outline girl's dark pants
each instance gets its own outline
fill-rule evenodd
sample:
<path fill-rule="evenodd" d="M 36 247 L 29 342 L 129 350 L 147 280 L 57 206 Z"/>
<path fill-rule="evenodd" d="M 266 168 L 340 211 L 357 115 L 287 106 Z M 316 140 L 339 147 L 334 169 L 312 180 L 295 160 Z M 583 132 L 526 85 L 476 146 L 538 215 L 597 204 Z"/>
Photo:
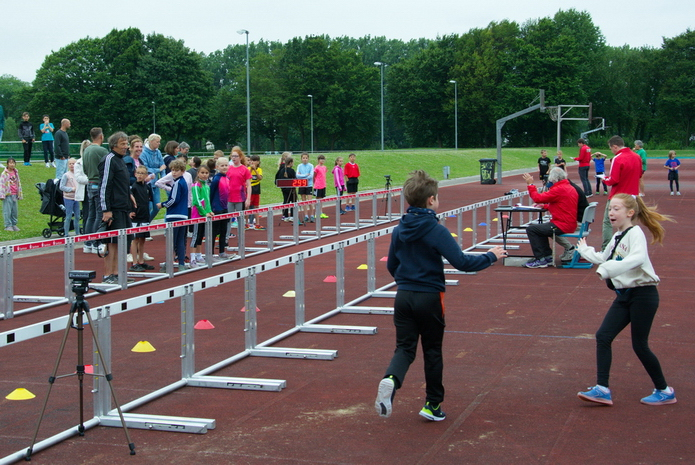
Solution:
<path fill-rule="evenodd" d="M 633 350 L 651 378 L 655 388 L 661 390 L 666 389 L 667 385 L 658 360 L 649 347 L 648 339 L 653 320 L 659 305 L 659 296 L 656 286 L 646 286 L 633 288 L 616 290 L 617 296 L 608 311 L 601 326 L 596 334 L 597 352 L 597 384 L 608 387 L 612 356 L 611 344 L 615 337 L 629 324 L 631 325 L 631 334 Z"/>
<path fill-rule="evenodd" d="M 431 292 L 421 292 L 398 290 L 396 296 L 394 306 L 394 322 L 396 329 L 396 349 L 385 376 L 393 375 L 396 379 L 396 388 L 400 388 L 407 372 L 416 355 L 418 339 L 420 336 L 424 357 L 424 366 L 426 385 L 426 401 L 436 404 L 442 403 L 444 396 L 444 388 L 442 382 L 443 365 L 442 346 L 445 325 L 443 299 L 443 293 Z"/>

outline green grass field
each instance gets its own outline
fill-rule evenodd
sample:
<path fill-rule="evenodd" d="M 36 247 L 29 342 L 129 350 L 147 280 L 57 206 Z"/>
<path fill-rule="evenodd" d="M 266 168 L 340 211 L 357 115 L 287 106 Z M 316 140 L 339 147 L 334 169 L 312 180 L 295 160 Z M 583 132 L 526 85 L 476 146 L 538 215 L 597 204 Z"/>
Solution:
<path fill-rule="evenodd" d="M 480 167 L 479 158 L 496 158 L 496 149 L 415 149 L 384 151 L 355 151 L 361 172 L 360 191 L 383 188 L 385 183 L 384 175 L 391 175 L 393 187 L 401 186 L 410 171 L 417 169 L 423 169 L 437 179 L 443 179 L 443 166 L 450 166 L 450 177 L 455 178 L 478 175 Z M 55 175 L 55 169 L 45 167 L 43 163 L 38 162 L 29 167 L 23 166 L 20 159 L 18 166 L 24 197 L 19 203 L 19 232 L 9 232 L 0 227 L 0 242 L 17 239 L 40 237 L 42 230 L 46 228 L 49 217 L 40 213 L 40 199 L 35 184 L 46 180 Z M 505 148 L 502 153 L 504 171 L 528 168 L 531 173 L 536 171 L 536 161 L 539 156 L 540 148 Z M 261 164 L 265 178 L 262 182 L 261 203 L 266 204 L 280 203 L 282 198 L 280 190 L 273 183 L 279 157 L 275 155 L 261 155 Z M 342 156 L 346 162 L 349 152 L 326 154 L 328 171 L 333 169 L 335 157 Z M 569 160 L 578 154 L 578 147 L 563 148 L 564 157 Z M 655 150 L 649 152 L 650 158 L 666 158 L 668 150 Z M 695 150 L 678 152 L 679 158 L 695 157 Z M 329 173 L 327 195 L 333 195 L 333 179 Z M 310 156 L 310 162 L 315 165 L 317 154 Z M 208 154 L 196 154 L 205 160 Z M 549 155 L 556 151 L 552 148 L 548 148 Z M 163 218 L 164 213 L 160 212 L 157 218 Z M 167 198 L 163 192 L 162 199 Z M 294 157 L 299 158 L 297 152 Z"/>

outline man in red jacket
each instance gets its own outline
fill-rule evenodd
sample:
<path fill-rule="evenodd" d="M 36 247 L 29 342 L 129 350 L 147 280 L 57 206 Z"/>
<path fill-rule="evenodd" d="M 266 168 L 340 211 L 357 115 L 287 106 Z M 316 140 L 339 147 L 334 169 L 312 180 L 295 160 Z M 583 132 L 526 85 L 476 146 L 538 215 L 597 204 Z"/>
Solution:
<path fill-rule="evenodd" d="M 610 167 L 609 174 L 604 178 L 604 183 L 611 187 L 604 215 L 602 230 L 602 250 L 605 250 L 613 234 L 613 229 L 608 215 L 610 204 L 610 199 L 615 195 L 619 193 L 623 193 L 635 196 L 639 194 L 639 184 L 642 173 L 642 161 L 640 156 L 627 147 L 626 148 L 623 138 L 617 135 L 610 138 L 608 142 L 609 147 L 614 155 Z"/>
<path fill-rule="evenodd" d="M 533 178 L 529 173 L 522 175 L 527 184 L 530 196 L 536 204 L 542 204 L 550 213 L 552 217 L 551 221 L 543 223 L 535 223 L 527 227 L 527 235 L 535 258 L 523 265 L 528 268 L 544 268 L 552 264 L 552 250 L 549 244 L 549 239 L 555 234 L 570 233 L 576 231 L 577 221 L 578 195 L 577 190 L 568 182 L 566 172 L 561 168 L 556 167 L 551 170 L 548 177 L 548 183 L 552 183 L 552 187 L 544 193 L 538 193 L 537 189 L 533 182 Z"/>

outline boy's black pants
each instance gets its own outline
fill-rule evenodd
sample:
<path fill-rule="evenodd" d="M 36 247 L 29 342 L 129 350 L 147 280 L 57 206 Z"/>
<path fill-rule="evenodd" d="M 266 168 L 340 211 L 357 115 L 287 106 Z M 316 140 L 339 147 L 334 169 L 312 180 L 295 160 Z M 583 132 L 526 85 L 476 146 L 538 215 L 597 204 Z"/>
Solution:
<path fill-rule="evenodd" d="M 418 340 L 420 336 L 424 357 L 424 367 L 426 383 L 426 401 L 436 404 L 442 403 L 444 396 L 444 388 L 442 382 L 443 365 L 442 346 L 445 325 L 443 299 L 444 293 L 432 292 L 422 292 L 398 290 L 396 296 L 394 306 L 394 322 L 396 329 L 396 349 L 385 376 L 393 375 L 396 379 L 396 387 L 400 388 L 411 363 L 415 360 Z"/>

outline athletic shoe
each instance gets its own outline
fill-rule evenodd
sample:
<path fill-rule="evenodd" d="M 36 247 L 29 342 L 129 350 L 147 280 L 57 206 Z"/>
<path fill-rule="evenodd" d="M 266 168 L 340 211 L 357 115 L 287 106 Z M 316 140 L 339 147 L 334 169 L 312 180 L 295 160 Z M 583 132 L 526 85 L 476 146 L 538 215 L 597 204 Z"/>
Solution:
<path fill-rule="evenodd" d="M 14 230 L 15 229 L 11 226 L 9 226 L 5 228 L 5 231 L 9 231 L 13 232 Z"/>
<path fill-rule="evenodd" d="M 150 271 L 155 269 L 155 267 L 154 266 L 143 263 L 142 264 L 138 264 L 143 268 L 143 271 Z"/>
<path fill-rule="evenodd" d="M 604 194 L 602 195 L 608 195 L 608 191 L 604 191 Z"/>
<path fill-rule="evenodd" d="M 56 166 L 55 162 L 51 162 L 51 167 L 56 168 Z"/>
<path fill-rule="evenodd" d="M 146 261 L 154 261 L 154 258 L 148 255 L 147 253 L 143 253 L 143 259 Z"/>
<path fill-rule="evenodd" d="M 133 264 L 129 269 L 129 271 L 136 272 L 146 271 L 145 270 L 145 269 L 142 265 L 138 264 Z"/>
<path fill-rule="evenodd" d="M 128 253 L 130 254 L 127 254 L 127 262 L 131 263 L 133 262 L 133 258 L 132 254 Z"/>
<path fill-rule="evenodd" d="M 13 225 L 12 227 L 15 232 L 17 232 L 21 230 L 16 226 L 18 225 Z"/>
<path fill-rule="evenodd" d="M 45 164 L 46 168 L 50 168 L 50 163 L 46 162 Z"/>
<path fill-rule="evenodd" d="M 594 195 L 590 193 L 588 194 L 586 194 L 585 197 L 588 198 L 592 197 Z"/>
<path fill-rule="evenodd" d="M 90 253 L 88 254 L 94 253 L 94 247 L 93 247 L 89 245 L 84 245 L 83 248 L 83 253 Z"/>
<path fill-rule="evenodd" d="M 116 275 L 110 274 L 112 275 L 105 276 L 102 281 L 102 283 L 107 284 L 118 284 L 118 279 Z"/>
<path fill-rule="evenodd" d="M 255 227 L 256 230 L 265 230 L 267 229 L 259 224 L 258 223 Z"/>
<path fill-rule="evenodd" d="M 189 262 L 189 268 L 199 267 L 198 266 L 198 264 L 196 260 L 194 259 Z"/>
<path fill-rule="evenodd" d="M 340 215 L 342 215 L 346 214 L 346 211 L 341 209 L 340 211 Z"/>
<path fill-rule="evenodd" d="M 395 383 L 393 379 L 389 377 L 381 380 L 378 386 L 378 392 L 375 404 L 375 409 L 379 415 L 386 418 L 390 417 L 392 410 L 393 399 L 395 395 Z"/>
<path fill-rule="evenodd" d="M 24 166 L 31 166 L 31 163 L 28 162 L 24 162 Z"/>
<path fill-rule="evenodd" d="M 572 260 L 574 255 L 575 250 L 574 246 L 569 249 L 566 249 L 561 256 L 560 259 L 563 262 L 568 262 Z"/>
<path fill-rule="evenodd" d="M 441 409 L 441 403 L 435 407 L 431 402 L 426 402 L 425 406 L 421 410 L 418 414 L 432 421 L 443 421 L 446 417 L 445 413 Z"/>
<path fill-rule="evenodd" d="M 306 215 L 305 214 L 303 222 L 305 223 L 309 222 L 309 217 L 310 216 Z"/>
<path fill-rule="evenodd" d="M 320 216 L 321 219 L 325 219 L 329 218 L 329 215 L 328 215 L 324 213 L 323 212 Z"/>
<path fill-rule="evenodd" d="M 641 399 L 641 403 L 648 405 L 663 405 L 672 404 L 677 402 L 675 395 L 675 391 L 671 388 L 671 392 L 669 393 L 663 390 L 654 389 L 651 395 Z"/>
<path fill-rule="evenodd" d="M 582 392 L 578 392 L 577 396 L 582 400 L 590 402 L 600 403 L 606 405 L 613 405 L 610 389 L 602 386 L 596 385 L 596 386 L 587 388 L 589 391 Z"/>
<path fill-rule="evenodd" d="M 682 194 L 678 191 L 676 195 L 679 196 Z"/>
<path fill-rule="evenodd" d="M 595 195 L 599 195 L 600 193 L 600 191 L 596 191 Z"/>
<path fill-rule="evenodd" d="M 542 259 L 537 259 L 531 260 L 524 264 L 523 266 L 527 268 L 545 268 L 549 266 L 552 262 L 552 258 L 540 258 Z"/>
<path fill-rule="evenodd" d="M 673 196 L 674 196 L 674 192 L 671 192 L 670 195 Z"/>
<path fill-rule="evenodd" d="M 315 219 L 314 215 L 311 215 L 309 219 L 309 222 L 314 223 L 315 223 Z"/>

